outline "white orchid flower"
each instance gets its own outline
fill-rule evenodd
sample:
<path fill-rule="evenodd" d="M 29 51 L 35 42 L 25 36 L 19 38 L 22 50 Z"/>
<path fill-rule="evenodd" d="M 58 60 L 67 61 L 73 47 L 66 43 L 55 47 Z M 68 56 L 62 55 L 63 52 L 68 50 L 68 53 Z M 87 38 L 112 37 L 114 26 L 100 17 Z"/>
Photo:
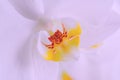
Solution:
<path fill-rule="evenodd" d="M 85 0 L 36 0 L 10 0 L 16 10 L 22 15 L 27 18 L 41 23 L 37 26 L 37 30 L 34 34 L 34 40 L 35 40 L 33 48 L 34 48 L 33 54 L 37 54 L 35 64 L 37 64 L 36 69 L 41 72 L 36 74 L 39 76 L 38 79 L 43 80 L 78 80 L 82 79 L 78 76 L 82 70 L 80 71 L 79 66 L 80 68 L 79 55 L 81 53 L 90 53 L 90 51 L 96 49 L 103 40 L 104 40 L 119 28 L 119 24 L 120 16 L 113 7 L 113 0 L 91 0 L 93 1 Z"/>

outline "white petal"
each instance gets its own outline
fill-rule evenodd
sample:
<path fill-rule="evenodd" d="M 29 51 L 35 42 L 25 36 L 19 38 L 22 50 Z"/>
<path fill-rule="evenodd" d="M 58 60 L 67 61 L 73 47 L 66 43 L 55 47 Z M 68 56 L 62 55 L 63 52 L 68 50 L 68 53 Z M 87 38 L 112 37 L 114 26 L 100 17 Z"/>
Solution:
<path fill-rule="evenodd" d="M 8 1 L 9 0 L 0 0 L 0 80 L 19 80 L 36 80 L 34 79 L 33 78 L 33 69 L 31 65 L 32 63 L 31 64 L 32 58 L 31 60 L 31 55 L 28 48 L 30 47 L 29 44 L 29 37 L 31 37 L 32 30 L 35 25 L 34 25 L 35 23 L 29 20 L 25 19 L 19 15 L 16 11 L 11 5 Z"/>
<path fill-rule="evenodd" d="M 31 19 L 35 20 L 38 19 L 43 18 L 44 9 L 43 5 L 43 1 L 41 0 L 9 0 L 10 2 L 11 3 L 12 3 L 15 9 L 21 14 L 25 17 Z"/>
<path fill-rule="evenodd" d="M 110 63 L 116 59 L 117 56 L 118 58 L 120 51 L 120 28 L 116 33 L 104 41 L 104 45 L 99 49 L 98 53 L 100 61 L 100 62 L 104 64 L 105 63 L 109 63 L 110 61 Z"/>
<path fill-rule="evenodd" d="M 44 5 L 44 9 L 45 15 L 49 17 L 49 14 L 56 6 L 57 5 L 59 4 L 60 0 L 43 0 Z"/>
<path fill-rule="evenodd" d="M 33 35 L 33 48 L 31 49 L 33 61 L 34 72 L 35 80 L 57 80 L 58 76 L 58 74 L 59 68 L 58 63 L 52 61 L 48 61 L 42 58 L 42 56 L 40 55 L 43 55 L 39 53 L 43 53 L 41 52 L 45 50 L 42 49 L 42 45 L 39 45 L 40 41 L 38 40 L 42 40 L 40 38 L 40 34 L 39 33 L 35 35 Z M 46 34 L 46 32 L 44 31 L 39 32 L 42 34 Z M 39 47 L 40 50 L 38 50 Z M 37 45 L 39 46 L 36 46 Z"/>
<path fill-rule="evenodd" d="M 81 22 L 85 21 L 86 23 L 86 20 L 91 23 L 98 22 L 105 16 L 109 13 L 110 9 L 112 6 L 112 0 L 105 0 L 107 1 L 101 0 L 91 0 L 93 1 L 85 0 L 65 0 L 67 1 L 63 0 L 60 0 L 56 3 L 52 2 L 48 5 L 51 6 L 50 9 L 52 11 L 50 11 L 45 14 L 52 18 L 60 18 L 69 17 L 80 21 Z M 50 0 L 45 0 L 48 1 Z M 51 0 L 53 1 L 55 0 Z M 44 4 L 46 4 L 45 2 Z M 97 18 L 97 22 L 96 20 Z M 100 20 L 98 20 L 99 18 Z"/>
<path fill-rule="evenodd" d="M 39 55 L 38 56 L 36 52 L 34 53 L 32 54 L 34 54 L 33 58 L 34 62 L 33 60 L 34 64 L 35 75 L 35 79 L 38 80 L 57 80 L 58 76 L 58 74 L 59 68 L 58 63 L 47 61 L 43 60 Z"/>
<path fill-rule="evenodd" d="M 70 75 L 73 79 L 74 80 L 98 80 L 100 78 L 99 73 L 99 66 L 97 62 L 97 56 L 89 55 L 85 56 L 87 55 L 81 55 L 80 59 L 77 61 L 71 61 L 65 62 L 61 62 L 60 67 L 60 74 L 64 71 L 69 74 L 69 77 Z"/>
<path fill-rule="evenodd" d="M 120 14 L 120 1 L 118 0 L 114 0 L 114 5 L 113 3 L 112 9 L 116 12 Z"/>
<path fill-rule="evenodd" d="M 37 46 L 38 52 L 42 57 L 46 56 L 46 53 L 47 49 L 43 44 L 43 43 L 48 45 L 52 43 L 48 40 L 49 34 L 45 31 L 40 31 L 38 34 L 37 42 Z"/>
<path fill-rule="evenodd" d="M 102 42 L 100 41 L 102 41 L 108 37 L 113 33 L 119 28 L 120 22 L 119 23 L 120 19 L 120 15 L 112 11 L 107 15 L 109 16 L 107 16 L 102 20 L 104 21 L 99 24 L 89 24 L 87 23 L 83 25 L 81 25 L 83 30 L 83 34 L 81 36 L 81 47 L 89 47 L 95 44 L 100 43 Z"/>

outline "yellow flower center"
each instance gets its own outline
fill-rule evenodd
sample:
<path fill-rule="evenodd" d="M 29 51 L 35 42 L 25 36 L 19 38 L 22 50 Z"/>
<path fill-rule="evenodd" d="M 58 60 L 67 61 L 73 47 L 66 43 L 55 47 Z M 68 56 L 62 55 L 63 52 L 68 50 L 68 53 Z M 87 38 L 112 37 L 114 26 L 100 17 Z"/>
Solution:
<path fill-rule="evenodd" d="M 76 24 L 78 25 L 68 31 L 66 30 L 64 24 L 62 24 L 63 32 L 62 32 L 58 30 L 52 35 L 49 37 L 48 36 L 48 40 L 52 43 L 50 44 L 45 44 L 43 43 L 47 48 L 48 49 L 46 53 L 47 55 L 45 57 L 46 60 L 59 61 L 63 59 L 65 55 L 69 55 L 67 54 L 71 52 L 69 51 L 71 51 L 73 47 L 78 47 L 80 42 L 80 39 L 81 29 L 79 24 Z"/>

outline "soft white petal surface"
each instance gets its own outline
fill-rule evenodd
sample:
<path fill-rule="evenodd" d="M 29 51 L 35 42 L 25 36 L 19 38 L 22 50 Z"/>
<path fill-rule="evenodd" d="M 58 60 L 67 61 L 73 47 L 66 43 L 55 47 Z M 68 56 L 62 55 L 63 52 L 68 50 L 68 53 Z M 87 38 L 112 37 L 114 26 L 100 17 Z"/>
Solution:
<path fill-rule="evenodd" d="M 120 39 L 120 28 L 116 33 L 104 41 L 104 45 L 100 48 L 99 49 L 98 55 L 99 55 L 100 62 L 103 64 L 108 62 L 109 63 L 116 59 L 117 56 L 119 56 L 119 52 L 120 50 L 119 45 L 120 47 L 120 41 L 119 43 Z"/>
<path fill-rule="evenodd" d="M 34 76 L 32 60 L 31 56 L 32 56 L 29 51 L 30 44 L 29 41 L 30 40 L 29 36 L 31 36 L 32 30 L 35 25 L 35 23 L 31 21 L 24 18 L 18 13 L 16 11 L 12 6 L 7 0 L 0 0 L 0 80 L 34 80 Z"/>
<path fill-rule="evenodd" d="M 107 39 L 105 40 L 105 44 L 103 45 L 99 51 L 99 56 L 100 68 L 101 80 L 119 80 L 120 78 L 119 73 L 120 75 L 120 68 L 119 70 L 120 64 L 119 60 L 120 62 L 120 28 L 116 33 Z"/>
<path fill-rule="evenodd" d="M 120 14 L 120 0 L 114 0 L 114 2 L 112 8 L 114 11 Z"/>
<path fill-rule="evenodd" d="M 98 56 L 94 55 L 85 55 L 81 54 L 80 57 L 81 58 L 77 61 L 73 61 L 63 62 L 60 63 L 60 73 L 61 75 L 62 71 L 64 71 L 69 74 L 69 77 L 70 75 L 73 79 L 74 80 L 100 80 L 99 69 L 99 67 L 97 59 Z"/>
<path fill-rule="evenodd" d="M 9 0 L 10 2 L 11 4 L 12 2 L 13 7 L 22 15 L 27 18 L 31 19 L 36 20 L 43 18 L 44 9 L 43 0 Z"/>
<path fill-rule="evenodd" d="M 44 60 L 40 57 L 40 55 L 35 54 L 37 53 L 32 53 L 35 55 L 33 57 L 34 59 L 33 58 L 34 62 L 35 76 L 35 80 L 57 80 L 58 76 L 58 74 L 59 68 L 58 63 L 48 61 Z"/>
<path fill-rule="evenodd" d="M 93 1 L 85 0 L 65 0 L 67 1 L 62 0 L 56 1 L 56 2 L 55 4 L 54 0 L 51 0 L 50 4 L 49 2 L 49 6 L 52 6 L 48 8 L 50 8 L 50 11 L 46 13 L 49 17 L 56 17 L 54 18 L 59 17 L 67 17 L 78 18 L 79 16 L 80 20 L 85 20 L 86 22 L 86 18 L 88 21 L 88 18 L 90 22 L 92 20 L 97 21 L 94 19 L 98 18 L 102 18 L 100 17 L 103 16 L 108 15 L 106 14 L 110 12 L 109 11 L 112 6 L 112 0 L 105 0 L 107 1 L 101 0 L 91 0 Z M 43 4 L 45 5 L 46 8 L 47 6 L 47 5 L 49 1 L 50 0 L 44 0 L 47 2 Z"/>
<path fill-rule="evenodd" d="M 45 31 L 40 31 L 39 33 L 38 31 L 37 38 L 37 48 L 39 53 L 43 58 L 46 54 L 47 49 L 43 44 L 43 43 L 46 44 L 50 44 L 52 43 L 48 40 L 49 34 Z"/>
<path fill-rule="evenodd" d="M 103 22 L 99 24 L 87 24 L 87 23 L 80 26 L 83 26 L 83 34 L 81 36 L 81 46 L 83 47 L 87 47 L 85 46 L 90 47 L 92 45 L 101 43 L 101 41 L 102 41 L 108 37 L 120 28 L 119 26 L 120 24 L 119 20 L 120 22 L 120 15 L 113 11 L 112 10 L 104 20 L 103 18 Z"/>

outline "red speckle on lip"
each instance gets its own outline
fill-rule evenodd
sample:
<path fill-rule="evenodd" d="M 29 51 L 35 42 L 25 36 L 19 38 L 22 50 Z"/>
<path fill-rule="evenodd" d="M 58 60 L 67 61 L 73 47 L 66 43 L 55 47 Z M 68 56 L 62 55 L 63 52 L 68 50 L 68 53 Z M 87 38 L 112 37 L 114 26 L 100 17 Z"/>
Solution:
<path fill-rule="evenodd" d="M 67 32 L 64 26 L 64 24 L 62 24 L 63 32 L 62 32 L 59 30 L 57 30 L 54 34 L 49 37 L 48 36 L 49 41 L 53 44 L 48 45 L 44 44 L 45 46 L 51 49 L 54 48 L 54 44 L 60 44 L 63 40 L 64 37 L 67 37 Z"/>

